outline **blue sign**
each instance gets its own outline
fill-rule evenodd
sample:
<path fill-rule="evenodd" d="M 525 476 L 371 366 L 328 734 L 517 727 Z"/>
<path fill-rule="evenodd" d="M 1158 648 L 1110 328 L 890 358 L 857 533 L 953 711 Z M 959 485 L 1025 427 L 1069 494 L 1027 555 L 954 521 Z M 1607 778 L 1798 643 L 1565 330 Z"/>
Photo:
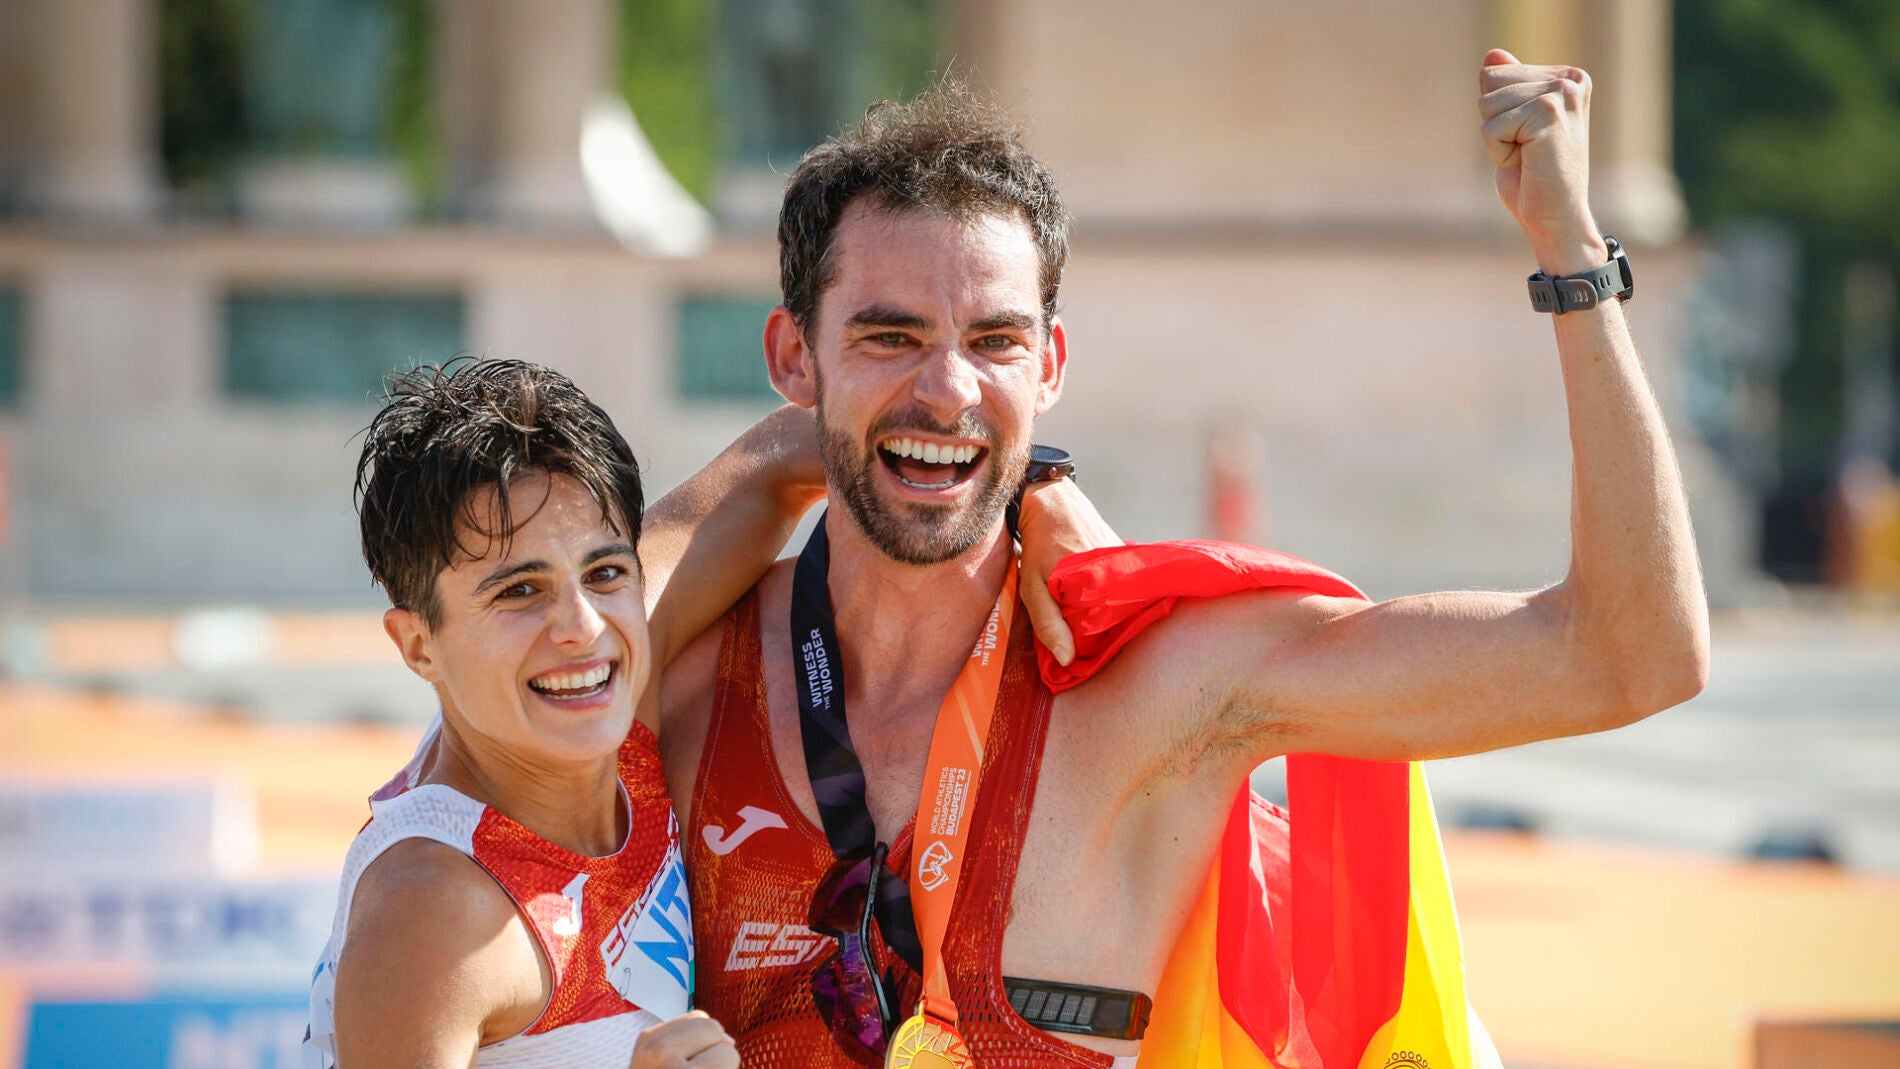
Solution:
<path fill-rule="evenodd" d="M 129 876 L 54 876 L 29 880 L 0 877 L 0 966 L 28 969 L 39 964 L 120 963 L 167 967 L 284 966 L 288 973 L 306 975 L 330 931 L 336 892 L 334 878 L 252 879 Z"/>
<path fill-rule="evenodd" d="M 28 1008 L 24 1069 L 297 1069 L 307 1021 L 307 992 L 229 997 L 161 996 L 141 1002 L 35 1000 Z"/>

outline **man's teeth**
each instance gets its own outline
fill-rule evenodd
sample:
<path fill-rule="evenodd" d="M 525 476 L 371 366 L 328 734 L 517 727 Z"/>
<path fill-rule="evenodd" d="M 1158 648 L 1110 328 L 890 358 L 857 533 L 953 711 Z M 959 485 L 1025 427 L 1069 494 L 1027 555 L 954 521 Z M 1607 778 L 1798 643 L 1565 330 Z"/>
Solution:
<path fill-rule="evenodd" d="M 933 464 L 942 463 L 964 464 L 973 461 L 982 448 L 974 445 L 944 446 L 908 438 L 895 438 L 882 443 L 880 448 L 896 457 L 914 459 Z"/>
<path fill-rule="evenodd" d="M 588 689 L 604 683 L 611 676 L 612 664 L 603 664 L 586 672 L 570 673 L 549 673 L 530 680 L 530 686 L 539 691 L 570 691 Z"/>

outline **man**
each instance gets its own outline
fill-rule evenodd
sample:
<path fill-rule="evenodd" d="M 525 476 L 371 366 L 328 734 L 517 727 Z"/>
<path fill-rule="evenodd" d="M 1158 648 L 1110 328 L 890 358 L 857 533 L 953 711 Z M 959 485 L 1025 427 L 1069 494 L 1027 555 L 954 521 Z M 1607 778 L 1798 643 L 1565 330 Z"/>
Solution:
<path fill-rule="evenodd" d="M 662 700 L 665 769 L 685 833 L 698 925 L 700 1002 L 735 1034 L 747 1066 L 846 1065 L 925 1039 L 938 1054 L 986 1065 L 1108 1065 L 1138 1053 L 1137 1028 L 1077 1032 L 1074 1021 L 1026 1023 L 1037 996 L 1084 984 L 1105 1004 L 1155 990 L 1172 943 L 1200 888 L 1236 788 L 1261 761 L 1292 752 L 1403 760 L 1462 754 L 1624 725 L 1693 696 L 1706 676 L 1706 610 L 1678 471 L 1618 301 L 1605 299 L 1554 320 L 1571 419 L 1575 483 L 1571 567 L 1563 584 L 1535 593 L 1445 593 L 1378 603 L 1277 590 L 1179 605 L 1085 684 L 1051 697 L 1032 667 L 1023 626 L 1001 640 L 1014 601 L 1004 508 L 1025 470 L 1034 420 L 1060 397 L 1068 352 L 1055 301 L 1066 254 L 1066 221 L 1050 174 L 1022 149 L 1003 115 L 951 85 L 904 106 L 880 105 L 857 128 L 811 151 L 789 181 L 779 227 L 784 305 L 771 313 L 764 339 L 769 372 L 782 395 L 817 412 L 833 508 L 798 563 L 781 562 L 721 625 L 702 634 L 668 670 Z M 1588 76 L 1575 68 L 1527 66 L 1496 50 L 1484 57 L 1480 105 L 1500 197 L 1524 230 L 1539 270 L 1560 280 L 1612 262 L 1587 205 Z M 968 735 L 981 778 L 947 758 Z M 1000 681 L 976 671 L 1000 651 Z"/>

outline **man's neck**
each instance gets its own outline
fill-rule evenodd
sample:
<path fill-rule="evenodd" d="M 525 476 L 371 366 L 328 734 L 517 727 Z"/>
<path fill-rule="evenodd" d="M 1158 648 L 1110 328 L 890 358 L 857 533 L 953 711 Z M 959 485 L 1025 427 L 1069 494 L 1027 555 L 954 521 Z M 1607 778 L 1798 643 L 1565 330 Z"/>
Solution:
<path fill-rule="evenodd" d="M 902 706 L 922 695 L 938 701 L 966 660 L 996 601 L 1014 550 L 1002 526 L 960 556 L 936 565 L 909 565 L 895 561 L 869 542 L 854 520 L 835 509 L 826 519 L 830 553 L 828 584 L 849 694 L 860 701 L 852 706 L 853 722 L 878 715 L 878 706 Z"/>

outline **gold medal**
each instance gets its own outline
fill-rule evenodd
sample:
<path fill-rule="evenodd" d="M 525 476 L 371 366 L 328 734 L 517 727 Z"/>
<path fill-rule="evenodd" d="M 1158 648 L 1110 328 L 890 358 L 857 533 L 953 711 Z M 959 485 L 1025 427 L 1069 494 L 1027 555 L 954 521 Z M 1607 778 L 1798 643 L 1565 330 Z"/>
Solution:
<path fill-rule="evenodd" d="M 904 1021 L 898 1028 L 887 1049 L 886 1069 L 973 1069 L 975 1061 L 963 1039 L 951 1026 L 921 1012 Z"/>

